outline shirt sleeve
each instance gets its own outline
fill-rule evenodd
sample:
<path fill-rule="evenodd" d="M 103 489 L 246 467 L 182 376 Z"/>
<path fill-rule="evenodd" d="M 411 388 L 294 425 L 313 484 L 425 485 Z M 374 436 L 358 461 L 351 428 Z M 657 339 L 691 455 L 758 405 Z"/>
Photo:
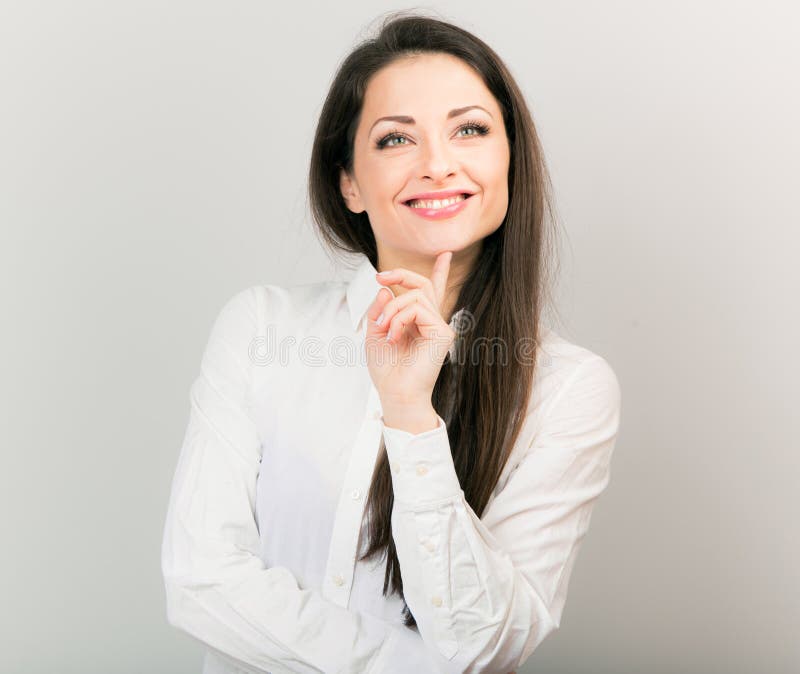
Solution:
<path fill-rule="evenodd" d="M 162 542 L 161 565 L 165 585 L 168 622 L 201 642 L 243 671 L 281 673 L 354 672 L 387 673 L 401 651 L 424 671 L 445 672 L 449 663 L 405 626 L 395 626 L 370 615 L 354 612 L 329 601 L 318 590 L 301 588 L 288 568 L 277 566 L 267 568 L 258 555 L 259 535 L 254 515 L 255 494 L 261 454 L 261 440 L 249 410 L 253 363 L 248 355 L 258 321 L 258 294 L 266 288 L 255 286 L 238 293 L 226 303 L 215 322 L 202 358 L 200 372 L 191 388 L 189 420 L 172 482 Z"/>
<path fill-rule="evenodd" d="M 439 416 L 439 427 L 414 435 L 398 428 L 382 427 L 393 480 L 394 498 L 391 526 L 403 579 L 404 597 L 424 639 L 465 673 L 517 670 L 548 635 L 559 627 L 571 571 L 589 524 L 594 503 L 610 481 L 610 460 L 618 432 L 622 397 L 615 373 L 603 358 L 594 354 L 574 367 L 546 410 L 544 422 L 504 486 L 479 519 L 465 499 L 456 474 L 444 420 Z"/>

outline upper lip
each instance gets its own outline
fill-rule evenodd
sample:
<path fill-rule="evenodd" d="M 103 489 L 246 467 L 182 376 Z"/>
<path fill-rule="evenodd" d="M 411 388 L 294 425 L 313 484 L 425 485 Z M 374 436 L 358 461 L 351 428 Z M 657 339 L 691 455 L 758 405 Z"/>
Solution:
<path fill-rule="evenodd" d="M 441 200 L 462 194 L 471 195 L 475 193 L 471 190 L 465 189 L 452 189 L 443 191 L 435 192 L 418 193 L 407 198 L 405 202 L 416 200 Z"/>

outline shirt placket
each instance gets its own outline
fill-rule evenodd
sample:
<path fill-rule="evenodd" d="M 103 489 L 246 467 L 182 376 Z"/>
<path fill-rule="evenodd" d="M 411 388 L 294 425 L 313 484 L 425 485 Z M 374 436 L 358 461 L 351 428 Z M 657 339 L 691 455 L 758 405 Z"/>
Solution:
<path fill-rule="evenodd" d="M 322 593 L 328 599 L 343 607 L 348 607 L 350 599 L 365 505 L 380 445 L 382 430 L 382 409 L 377 391 L 370 380 L 367 402 L 362 423 L 356 438 L 339 496 L 323 583 Z"/>

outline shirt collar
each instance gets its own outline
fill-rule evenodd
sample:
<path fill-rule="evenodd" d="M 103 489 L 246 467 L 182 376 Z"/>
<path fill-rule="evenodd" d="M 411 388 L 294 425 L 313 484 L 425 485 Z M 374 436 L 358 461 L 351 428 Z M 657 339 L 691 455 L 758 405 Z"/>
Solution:
<path fill-rule="evenodd" d="M 363 256 L 347 286 L 346 296 L 350 313 L 351 325 L 354 330 L 358 327 L 381 286 L 375 277 L 377 271 L 367 256 Z"/>
<path fill-rule="evenodd" d="M 362 260 L 355 269 L 355 273 L 348 282 L 346 293 L 347 301 L 350 313 L 351 325 L 354 330 L 363 326 L 362 321 L 369 307 L 381 287 L 386 287 L 379 283 L 375 277 L 377 270 L 365 255 Z M 453 314 L 449 323 L 452 328 L 465 308 L 461 308 Z"/>

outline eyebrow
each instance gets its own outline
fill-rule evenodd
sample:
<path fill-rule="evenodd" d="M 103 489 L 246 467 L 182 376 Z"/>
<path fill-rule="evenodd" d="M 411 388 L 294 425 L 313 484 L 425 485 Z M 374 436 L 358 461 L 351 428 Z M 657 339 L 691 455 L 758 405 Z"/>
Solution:
<path fill-rule="evenodd" d="M 413 117 L 405 115 L 395 115 L 391 116 L 385 116 L 377 119 L 370 128 L 370 133 L 376 124 L 382 121 L 392 121 L 412 125 L 416 123 Z M 470 105 L 451 110 L 447 115 L 447 120 L 460 115 L 472 109 L 479 109 L 485 111 L 493 120 L 493 118 L 490 112 L 481 106 L 477 105 Z"/>

